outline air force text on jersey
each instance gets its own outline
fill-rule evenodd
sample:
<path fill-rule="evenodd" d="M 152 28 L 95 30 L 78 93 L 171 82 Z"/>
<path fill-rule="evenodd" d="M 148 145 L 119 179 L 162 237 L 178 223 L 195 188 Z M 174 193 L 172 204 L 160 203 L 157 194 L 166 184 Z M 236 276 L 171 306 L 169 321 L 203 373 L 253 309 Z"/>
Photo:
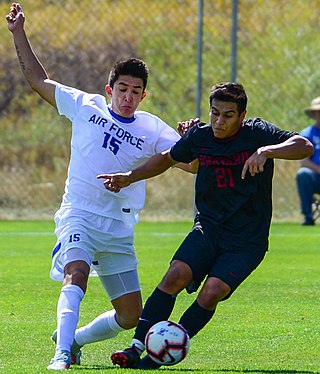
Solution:
<path fill-rule="evenodd" d="M 109 141 L 111 136 L 119 140 L 112 141 L 121 144 L 120 141 L 124 141 L 142 151 L 142 144 L 144 143 L 144 139 L 134 136 L 129 132 L 125 130 L 113 122 L 111 122 L 107 119 L 103 117 L 98 116 L 94 114 L 90 117 L 88 122 L 98 125 L 104 128 L 108 128 L 109 133 L 105 132 L 105 137 L 103 147 L 106 147 Z"/>

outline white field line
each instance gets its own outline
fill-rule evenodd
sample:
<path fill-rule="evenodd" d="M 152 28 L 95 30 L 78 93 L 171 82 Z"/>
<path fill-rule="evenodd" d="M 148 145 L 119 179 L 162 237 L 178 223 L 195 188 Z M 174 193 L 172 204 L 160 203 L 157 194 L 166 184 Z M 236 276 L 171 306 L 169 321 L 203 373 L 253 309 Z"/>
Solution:
<path fill-rule="evenodd" d="M 55 236 L 54 232 L 0 232 L 0 236 Z M 179 232 L 175 233 L 161 232 L 146 232 L 140 231 L 135 234 L 137 236 L 151 236 L 162 237 L 181 236 L 185 236 L 189 233 L 187 232 Z M 304 235 L 301 233 L 272 233 L 271 232 L 270 237 L 300 237 Z M 313 233 L 309 231 L 304 234 L 308 236 L 309 237 L 318 237 L 320 236 L 320 232 L 313 232 Z"/>
<path fill-rule="evenodd" d="M 0 232 L 0 236 L 48 236 L 55 235 L 54 232 Z"/>

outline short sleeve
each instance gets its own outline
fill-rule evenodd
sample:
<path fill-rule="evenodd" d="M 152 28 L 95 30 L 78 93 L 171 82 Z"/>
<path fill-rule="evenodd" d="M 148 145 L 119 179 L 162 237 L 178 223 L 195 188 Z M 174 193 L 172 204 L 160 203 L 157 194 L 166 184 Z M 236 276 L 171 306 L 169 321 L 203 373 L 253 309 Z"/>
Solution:
<path fill-rule="evenodd" d="M 62 85 L 56 85 L 55 97 L 58 111 L 58 113 L 65 116 L 72 121 L 79 111 L 83 104 L 84 97 L 86 93 L 80 90 L 70 87 Z"/>
<path fill-rule="evenodd" d="M 171 148 L 180 138 L 180 136 L 174 129 L 158 118 L 157 117 L 158 125 L 158 134 L 157 139 L 155 145 L 155 153 L 159 153 L 167 150 Z"/>

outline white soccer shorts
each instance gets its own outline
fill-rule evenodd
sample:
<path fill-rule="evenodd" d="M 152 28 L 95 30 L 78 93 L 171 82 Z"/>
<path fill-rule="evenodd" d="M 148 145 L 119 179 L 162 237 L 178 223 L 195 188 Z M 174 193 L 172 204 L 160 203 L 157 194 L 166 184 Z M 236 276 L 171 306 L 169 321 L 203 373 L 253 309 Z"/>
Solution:
<path fill-rule="evenodd" d="M 70 262 L 78 260 L 82 260 L 88 263 L 96 272 L 100 276 L 107 276 L 126 272 L 137 269 L 138 261 L 136 257 L 133 242 L 133 237 L 134 233 L 133 224 L 130 224 L 77 209 L 71 208 L 63 208 L 58 211 L 55 216 L 57 243 L 52 254 L 52 267 L 50 273 L 50 277 L 54 280 L 59 281 L 63 281 L 63 269 Z"/>

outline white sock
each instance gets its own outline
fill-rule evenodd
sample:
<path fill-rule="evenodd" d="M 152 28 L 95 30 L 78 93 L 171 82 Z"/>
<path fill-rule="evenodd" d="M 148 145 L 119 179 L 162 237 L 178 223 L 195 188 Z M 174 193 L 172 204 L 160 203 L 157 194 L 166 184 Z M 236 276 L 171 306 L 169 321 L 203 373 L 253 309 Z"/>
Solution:
<path fill-rule="evenodd" d="M 71 346 L 73 342 L 74 338 L 75 331 L 78 323 L 79 315 L 79 311 L 80 303 L 84 296 L 84 293 L 81 288 L 75 285 L 66 285 L 68 286 L 63 286 L 61 290 L 57 308 L 57 339 L 56 352 L 63 350 L 70 351 Z"/>
<path fill-rule="evenodd" d="M 88 324 L 76 330 L 75 335 L 75 339 L 77 344 L 81 346 L 91 343 L 101 341 L 112 338 L 118 335 L 118 333 L 125 330 L 117 322 L 115 318 L 116 310 L 111 310 L 100 315 Z"/>
<path fill-rule="evenodd" d="M 144 351 L 145 350 L 145 346 L 140 340 L 133 338 L 131 343 L 130 347 L 135 349 L 139 354 L 141 357 L 141 355 Z"/>

